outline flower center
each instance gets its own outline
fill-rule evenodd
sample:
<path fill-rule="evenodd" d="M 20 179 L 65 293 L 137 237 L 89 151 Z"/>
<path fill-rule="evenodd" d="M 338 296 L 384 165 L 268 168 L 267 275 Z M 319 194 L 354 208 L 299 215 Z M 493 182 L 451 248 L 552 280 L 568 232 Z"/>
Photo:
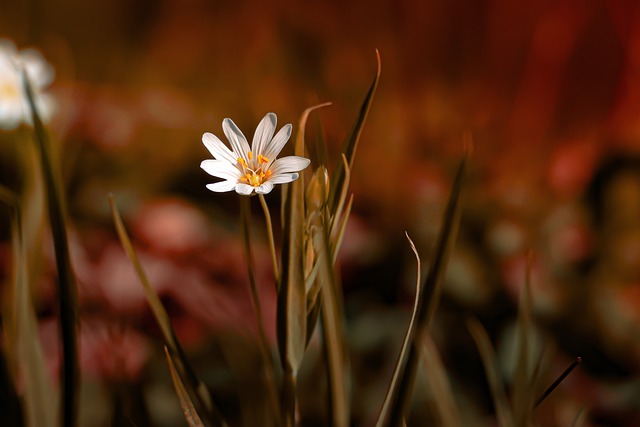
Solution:
<path fill-rule="evenodd" d="M 270 162 L 268 158 L 260 154 L 257 157 L 257 164 L 255 163 L 253 154 L 250 150 L 247 154 L 248 160 L 240 156 L 237 160 L 238 164 L 242 167 L 243 175 L 239 180 L 241 182 L 258 188 L 261 185 L 271 177 L 272 173 L 270 169 L 266 169 L 266 165 Z"/>
<path fill-rule="evenodd" d="M 18 88 L 13 84 L 6 82 L 2 83 L 0 83 L 0 97 L 4 98 L 8 98 L 12 99 L 19 98 L 20 94 Z"/>

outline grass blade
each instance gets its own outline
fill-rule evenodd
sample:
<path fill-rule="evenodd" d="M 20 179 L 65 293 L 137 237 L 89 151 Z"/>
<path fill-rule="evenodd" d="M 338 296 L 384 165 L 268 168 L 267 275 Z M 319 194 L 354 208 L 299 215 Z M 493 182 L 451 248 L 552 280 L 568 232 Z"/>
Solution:
<path fill-rule="evenodd" d="M 422 357 L 428 383 L 432 393 L 435 408 L 441 423 L 442 427 L 461 427 L 461 422 L 447 375 L 435 344 L 429 334 L 425 334 L 423 340 Z"/>
<path fill-rule="evenodd" d="M 563 372 L 545 391 L 536 401 L 533 408 L 537 408 L 560 384 L 582 361 L 582 357 L 577 357 Z"/>
<path fill-rule="evenodd" d="M 11 231 L 13 251 L 13 268 L 14 274 L 12 291 L 14 298 L 13 308 L 15 319 L 15 333 L 11 334 L 13 342 L 12 348 L 17 350 L 17 364 L 24 381 L 24 406 L 26 410 L 26 425 L 34 427 L 52 427 L 56 425 L 55 397 L 54 389 L 48 374 L 37 327 L 37 320 L 31 297 L 27 271 L 27 254 L 24 242 L 23 229 L 21 225 L 21 213 L 16 197 L 7 190 L 0 188 L 0 200 L 12 207 Z"/>
<path fill-rule="evenodd" d="M 41 120 L 36 107 L 33 92 L 26 72 L 22 70 L 22 75 L 25 92 L 30 110 L 33 123 L 35 140 L 44 177 L 47 199 L 48 212 L 53 240 L 57 272 L 59 320 L 62 343 L 62 358 L 61 381 L 62 409 L 61 413 L 62 427 L 73 427 L 77 424 L 78 402 L 77 388 L 80 381 L 80 374 L 78 364 L 76 327 L 78 323 L 76 297 L 77 291 L 70 259 L 65 220 L 65 201 L 60 182 L 59 174 L 52 156 L 48 135 Z"/>
<path fill-rule="evenodd" d="M 366 95 L 355 122 L 350 131 L 345 141 L 343 149 L 343 153 L 347 160 L 349 168 L 352 168 L 355 155 L 364 124 L 366 120 L 375 94 L 380 77 L 381 71 L 381 62 L 379 53 L 376 49 L 377 65 L 377 71 L 373 81 Z M 335 213 L 335 209 L 345 177 L 345 168 L 342 162 L 339 162 L 333 174 L 328 201 L 330 212 Z"/>
<path fill-rule="evenodd" d="M 320 264 L 318 279 L 321 283 L 321 297 L 318 301 L 321 305 L 321 313 L 324 350 L 328 368 L 330 399 L 331 425 L 335 427 L 346 427 L 350 425 L 350 409 L 348 387 L 348 381 L 350 374 L 348 356 L 345 349 L 344 312 L 341 289 L 338 285 L 333 269 L 333 264 L 331 260 L 331 249 L 328 240 L 329 231 L 325 220 L 324 235 L 322 242 L 322 251 L 319 260 Z"/>
<path fill-rule="evenodd" d="M 399 380 L 391 383 L 385 403 L 379 417 L 377 426 L 400 426 L 408 406 L 417 370 L 421 338 L 427 330 L 439 302 L 443 278 L 446 268 L 448 259 L 456 238 L 460 220 L 461 206 L 460 202 L 467 161 L 466 154 L 457 171 L 452 190 L 444 215 L 443 224 L 440 230 L 435 249 L 435 257 L 426 278 L 416 311 L 416 321 L 411 323 L 409 332 L 409 347 L 404 358 L 404 347 L 395 372 L 401 376 Z"/>
<path fill-rule="evenodd" d="M 178 359 L 177 367 L 186 381 L 186 385 L 196 398 L 196 403 L 201 413 L 215 426 L 225 426 L 226 424 L 222 418 L 205 385 L 198 379 L 190 365 L 177 338 L 169 317 L 159 297 L 151 285 L 134 249 L 112 195 L 110 193 L 109 201 L 116 230 L 124 249 L 132 263 L 139 279 L 143 286 L 149 305 L 162 333 L 166 345 Z"/>
<path fill-rule="evenodd" d="M 496 356 L 487 333 L 480 323 L 477 320 L 473 319 L 468 322 L 468 328 L 479 350 L 494 403 L 499 427 L 514 427 L 513 417 L 509 407 L 505 391 L 500 378 L 498 365 Z"/>
<path fill-rule="evenodd" d="M 268 388 L 269 400 L 272 407 L 273 413 L 279 425 L 281 419 L 280 408 L 278 404 L 274 362 L 270 352 L 268 341 L 265 330 L 263 319 L 261 303 L 253 267 L 253 256 L 251 251 L 250 236 L 250 199 L 242 196 L 241 201 L 241 208 L 243 239 L 243 246 L 248 272 L 252 305 L 256 319 L 258 331 L 258 345 L 262 361 L 264 379 Z M 263 209 L 267 209 L 266 203 L 260 194 Z M 273 245 L 271 249 L 276 249 Z"/>
<path fill-rule="evenodd" d="M 417 268 L 416 287 L 413 310 L 401 350 L 399 354 L 393 376 L 379 416 L 376 425 L 378 427 L 385 425 L 388 421 L 391 410 L 391 406 L 394 402 L 394 391 L 397 390 L 405 363 L 412 336 L 415 330 L 415 325 L 417 320 L 421 297 L 421 261 L 415 245 L 406 232 L 406 236 L 417 261 Z M 403 424 L 403 416 L 399 422 Z"/>
<path fill-rule="evenodd" d="M 307 329 L 307 317 L 304 263 L 305 255 L 304 245 L 305 233 L 304 177 L 301 173 L 299 178 L 287 186 L 283 215 L 284 236 L 282 254 L 281 282 L 278 291 L 277 324 L 278 341 L 284 376 L 283 380 L 282 403 L 286 425 L 292 427 L 295 423 L 296 394 L 295 389 L 297 373 L 301 365 L 306 347 Z M 323 104 L 306 109 L 301 116 L 297 132 L 294 151 L 295 156 L 305 156 L 304 140 L 306 122 L 310 112 L 327 104 Z"/>
<path fill-rule="evenodd" d="M 204 427 L 204 425 L 198 414 L 192 401 L 177 371 L 173 360 L 166 345 L 164 349 L 175 390 L 179 400 L 180 405 L 183 410 L 184 415 L 187 422 L 190 427 Z"/>

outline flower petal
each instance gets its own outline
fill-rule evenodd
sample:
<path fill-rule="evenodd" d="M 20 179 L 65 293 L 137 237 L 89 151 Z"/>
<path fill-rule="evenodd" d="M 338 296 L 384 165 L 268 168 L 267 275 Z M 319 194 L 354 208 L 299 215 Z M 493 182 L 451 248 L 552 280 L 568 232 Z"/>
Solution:
<path fill-rule="evenodd" d="M 291 134 L 292 128 L 292 124 L 287 124 L 280 129 L 280 130 L 273 138 L 263 149 L 262 154 L 269 159 L 275 159 L 289 139 Z"/>
<path fill-rule="evenodd" d="M 281 174 L 275 175 L 270 178 L 268 182 L 275 184 L 281 184 L 288 183 L 293 181 L 299 177 L 299 173 L 285 173 Z"/>
<path fill-rule="evenodd" d="M 272 191 L 274 187 L 274 183 L 271 181 L 267 181 L 260 185 L 259 187 L 255 188 L 256 193 L 261 194 L 267 194 Z"/>
<path fill-rule="evenodd" d="M 252 151 L 256 155 L 262 154 L 264 149 L 272 138 L 275 131 L 276 126 L 277 122 L 277 116 L 273 113 L 268 113 L 260 122 L 255 131 L 251 147 Z"/>
<path fill-rule="evenodd" d="M 226 192 L 234 190 L 236 185 L 236 181 L 234 180 L 224 180 L 226 181 L 221 181 L 216 183 L 208 184 L 207 183 L 206 188 L 212 191 L 217 192 Z"/>
<path fill-rule="evenodd" d="M 310 164 L 310 160 L 306 158 L 297 156 L 288 156 L 275 160 L 270 168 L 273 174 L 276 175 L 281 173 L 292 172 L 296 172 L 300 171 L 304 169 Z"/>
<path fill-rule="evenodd" d="M 235 187 L 235 191 L 239 194 L 244 195 L 249 195 L 254 191 L 255 187 L 242 183 L 238 183 Z"/>
<path fill-rule="evenodd" d="M 202 135 L 202 141 L 205 146 L 213 156 L 216 160 L 223 160 L 227 161 L 232 164 L 236 163 L 238 155 L 236 155 L 230 150 L 227 147 L 221 140 L 212 133 L 207 132 Z"/>
<path fill-rule="evenodd" d="M 201 162 L 201 168 L 206 172 L 211 175 L 220 178 L 228 180 L 236 180 L 241 177 L 241 172 L 234 166 L 228 162 L 223 160 L 216 160 L 208 159 Z"/>
<path fill-rule="evenodd" d="M 248 160 L 248 154 L 247 154 L 250 149 L 245 136 L 232 120 L 228 118 L 224 118 L 222 126 L 224 132 L 230 143 L 233 150 L 237 155 L 242 157 L 246 160 Z"/>

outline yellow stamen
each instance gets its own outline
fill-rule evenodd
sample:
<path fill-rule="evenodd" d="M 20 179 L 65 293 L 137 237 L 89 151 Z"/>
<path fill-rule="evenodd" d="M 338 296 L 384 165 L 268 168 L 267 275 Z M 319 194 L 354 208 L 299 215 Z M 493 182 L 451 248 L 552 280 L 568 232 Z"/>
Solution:
<path fill-rule="evenodd" d="M 264 172 L 260 169 L 253 171 L 249 169 L 249 172 L 246 173 L 238 179 L 242 183 L 248 184 L 254 187 L 258 187 L 270 178 L 272 174 L 271 169 Z"/>
<path fill-rule="evenodd" d="M 253 159 L 253 155 L 252 151 L 248 151 L 248 156 L 249 160 L 252 160 Z"/>
<path fill-rule="evenodd" d="M 245 158 L 239 157 L 237 160 L 237 162 L 241 165 L 246 168 L 247 166 L 247 164 L 245 160 L 243 159 Z"/>
<path fill-rule="evenodd" d="M 261 154 L 259 155 L 258 156 L 258 163 L 261 164 L 265 164 L 269 162 L 269 159 Z"/>

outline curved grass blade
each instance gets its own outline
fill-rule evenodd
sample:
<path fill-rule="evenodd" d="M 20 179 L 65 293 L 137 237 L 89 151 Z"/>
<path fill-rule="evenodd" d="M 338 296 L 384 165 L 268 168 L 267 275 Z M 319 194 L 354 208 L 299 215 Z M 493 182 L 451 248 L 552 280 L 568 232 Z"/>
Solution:
<path fill-rule="evenodd" d="M 352 168 L 355 154 L 363 127 L 368 115 L 377 87 L 380 78 L 381 70 L 381 61 L 379 52 L 376 49 L 377 65 L 377 71 L 373 81 L 366 95 L 355 122 L 348 135 L 345 141 L 343 149 L 343 153 L 347 160 L 349 168 Z M 328 201 L 330 212 L 334 213 L 345 176 L 345 168 L 341 161 L 337 166 L 333 174 Z"/>
<path fill-rule="evenodd" d="M 47 198 L 48 212 L 53 240 L 57 272 L 59 320 L 62 343 L 62 366 L 61 381 L 62 409 L 61 413 L 62 427 L 73 427 L 77 424 L 78 404 L 77 388 L 80 381 L 80 375 L 78 363 L 76 327 L 78 323 L 76 297 L 77 291 L 70 259 L 65 220 L 65 199 L 61 187 L 59 173 L 53 160 L 48 135 L 41 120 L 35 104 L 34 95 L 26 72 L 22 69 L 23 86 L 30 110 L 33 123 L 35 140 L 44 178 Z"/>
<path fill-rule="evenodd" d="M 401 350 L 399 354 L 393 376 L 379 416 L 375 427 L 383 426 L 385 422 L 387 422 L 393 400 L 393 391 L 397 389 L 398 385 L 407 355 L 408 350 L 417 319 L 421 296 L 421 260 L 417 250 L 413 242 L 407 233 L 405 233 L 408 241 L 417 261 L 417 267 L 416 286 L 413 310 Z M 404 417 L 402 417 L 399 423 L 403 423 Z"/>
<path fill-rule="evenodd" d="M 422 357 L 428 383 L 433 397 L 434 405 L 442 427 L 459 427 L 462 425 L 460 419 L 449 381 L 448 381 L 444 366 L 440 357 L 436 346 L 429 334 L 425 334 L 423 340 Z"/>
<path fill-rule="evenodd" d="M 411 395 L 416 373 L 419 356 L 421 338 L 427 330 L 438 306 L 445 271 L 448 259 L 456 238 L 460 220 L 461 206 L 460 202 L 467 161 L 466 153 L 456 173 L 451 194 L 444 215 L 443 224 L 440 230 L 435 249 L 435 258 L 426 278 L 416 311 L 416 321 L 411 324 L 408 333 L 410 337 L 408 349 L 405 356 L 405 349 L 402 350 L 394 375 L 399 375 L 400 379 L 391 383 L 388 393 L 377 423 L 377 427 L 388 426 L 399 427 L 406 412 Z"/>
<path fill-rule="evenodd" d="M 204 427 L 204 425 L 198 414 L 190 397 L 177 371 L 172 357 L 166 345 L 164 346 L 164 350 L 172 379 L 177 396 L 187 422 L 190 427 Z"/>
<path fill-rule="evenodd" d="M 226 425 L 207 388 L 197 377 L 191 367 L 177 338 L 169 317 L 160 299 L 151 285 L 130 240 L 112 194 L 109 194 L 109 201 L 116 230 L 124 249 L 132 263 L 143 286 L 149 305 L 162 333 L 166 345 L 170 350 L 172 354 L 178 357 L 177 367 L 186 381 L 186 386 L 195 397 L 196 404 L 200 412 L 215 426 L 222 426 Z"/>
<path fill-rule="evenodd" d="M 480 323 L 474 319 L 468 321 L 468 328 L 478 348 L 483 364 L 486 373 L 489 386 L 494 402 L 499 427 L 515 427 L 512 414 L 507 399 L 505 391 L 500 378 L 498 365 L 496 356 L 487 333 Z"/>

